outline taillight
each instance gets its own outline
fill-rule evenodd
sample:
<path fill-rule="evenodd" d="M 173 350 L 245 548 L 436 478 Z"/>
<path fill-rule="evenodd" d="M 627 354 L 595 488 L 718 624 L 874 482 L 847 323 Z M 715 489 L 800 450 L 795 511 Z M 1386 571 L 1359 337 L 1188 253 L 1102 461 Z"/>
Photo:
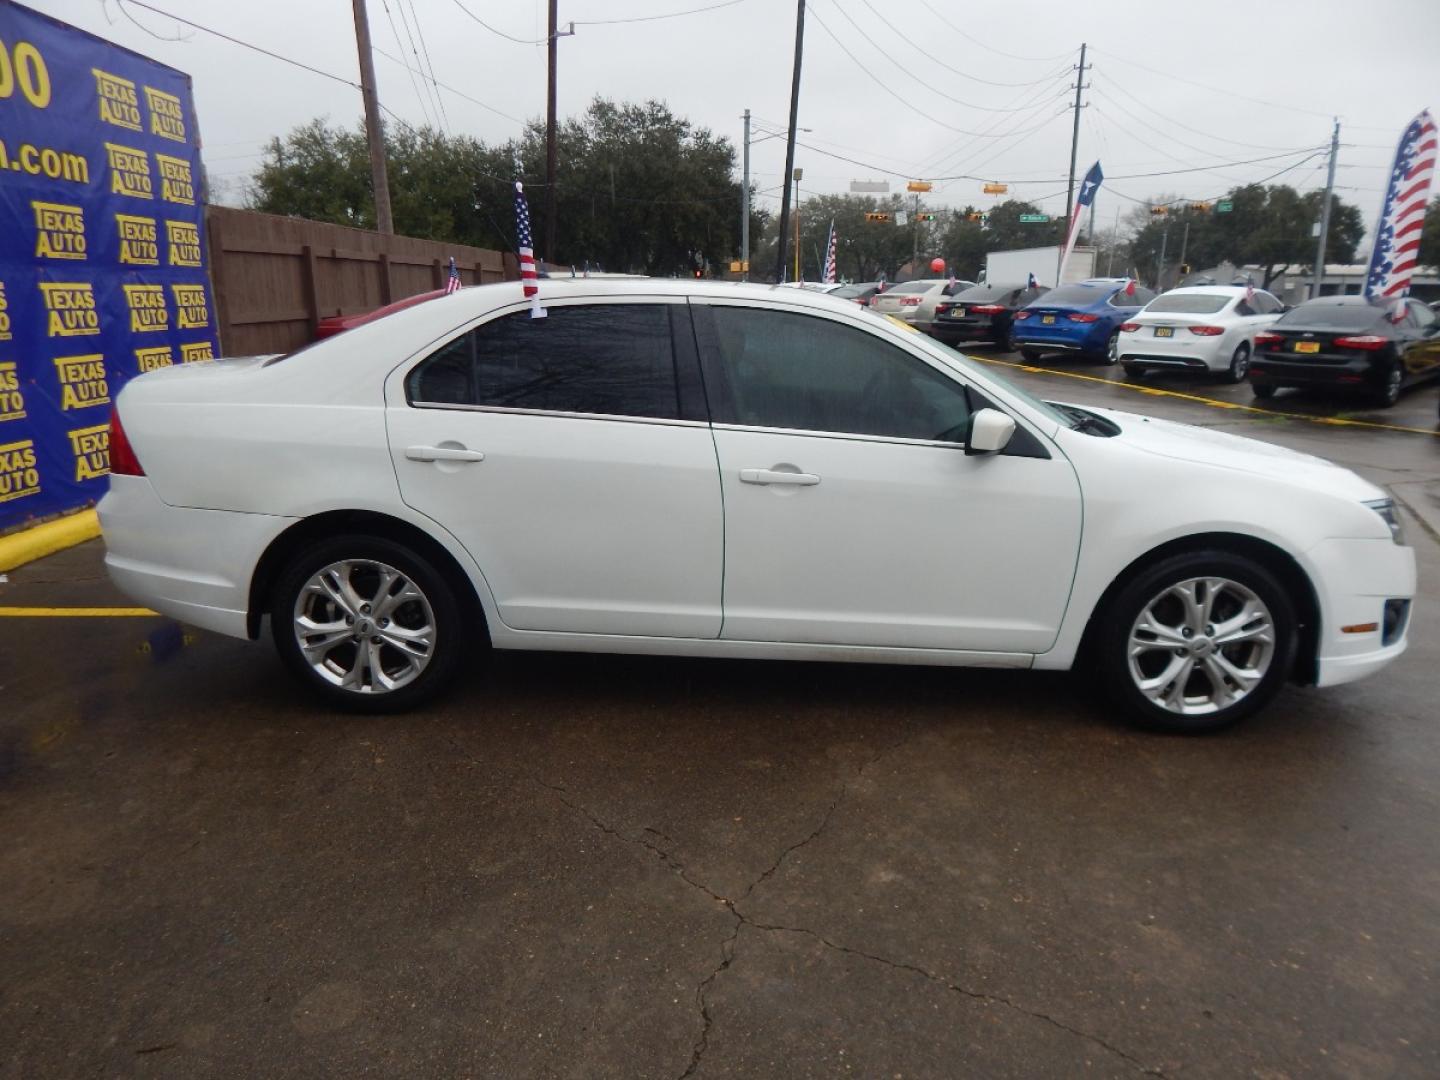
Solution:
<path fill-rule="evenodd" d="M 112 411 L 109 442 L 110 460 L 110 471 L 112 475 L 143 476 L 145 473 L 123 429 L 117 408 Z"/>
<path fill-rule="evenodd" d="M 1337 347 L 1355 349 L 1365 351 L 1377 351 L 1383 349 L 1390 343 L 1387 337 L 1379 335 L 1358 335 L 1360 336 L 1339 337 L 1333 340 L 1333 345 Z"/>
<path fill-rule="evenodd" d="M 1099 315 L 1088 313 L 1073 313 L 1068 316 L 1069 321 L 1079 323 L 1094 323 L 1098 321 Z"/>
<path fill-rule="evenodd" d="M 918 306 L 921 302 L 921 297 L 917 295 L 911 296 L 902 296 L 900 299 L 901 306 Z"/>
<path fill-rule="evenodd" d="M 1257 347 L 1268 347 L 1280 345 L 1285 340 L 1283 335 L 1279 333 L 1269 332 L 1262 332 L 1255 335 L 1254 342 Z"/>
<path fill-rule="evenodd" d="M 940 315 L 948 313 L 953 305 L 946 303 L 948 304 L 941 304 L 937 305 L 935 313 L 936 315 Z"/>
<path fill-rule="evenodd" d="M 1128 333 L 1137 331 L 1140 327 L 1140 324 L 1133 322 L 1126 322 L 1119 327 L 1120 331 Z"/>
<path fill-rule="evenodd" d="M 1002 313 L 1006 310 L 1004 306 L 1000 305 L 978 305 L 969 308 L 970 313 L 980 315 L 993 315 Z"/>
<path fill-rule="evenodd" d="M 1221 335 L 1224 331 L 1222 327 L 1209 325 L 1197 325 L 1189 327 L 1190 333 L 1200 336 L 1216 336 Z"/>
<path fill-rule="evenodd" d="M 1018 321 L 1022 321 L 1030 318 L 1032 313 L 1027 310 L 1020 310 L 1014 316 L 1014 320 Z"/>

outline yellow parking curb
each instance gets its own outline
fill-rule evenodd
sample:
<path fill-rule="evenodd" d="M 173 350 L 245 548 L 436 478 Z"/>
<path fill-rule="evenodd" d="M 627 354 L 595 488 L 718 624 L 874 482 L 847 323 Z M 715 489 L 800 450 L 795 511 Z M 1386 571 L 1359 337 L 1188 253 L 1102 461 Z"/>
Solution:
<path fill-rule="evenodd" d="M 96 510 L 90 509 L 38 525 L 18 533 L 0 537 L 0 572 L 11 570 L 30 562 L 100 536 L 101 532 Z"/>
<path fill-rule="evenodd" d="M 1440 437 L 1440 430 L 1426 429 L 1338 417 L 1328 417 L 1286 412 L 1210 398 L 1204 396 L 1111 380 L 1106 378 L 971 354 L 964 354 L 970 359 L 989 364 L 1009 367 L 1031 373 L 1039 373 L 1105 384 L 1152 396 L 1168 397 L 1200 403 L 1216 408 L 1244 411 L 1268 416 L 1338 426 L 1350 426 Z"/>
<path fill-rule="evenodd" d="M 159 617 L 159 613 L 145 608 L 103 607 L 78 607 L 68 608 L 46 607 L 14 607 L 0 607 L 0 618 L 38 618 L 99 617 Z"/>

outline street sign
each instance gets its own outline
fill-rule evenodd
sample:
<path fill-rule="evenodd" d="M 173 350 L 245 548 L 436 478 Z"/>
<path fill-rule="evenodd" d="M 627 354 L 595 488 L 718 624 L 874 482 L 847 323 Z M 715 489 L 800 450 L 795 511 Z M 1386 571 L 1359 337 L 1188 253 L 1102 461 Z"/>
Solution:
<path fill-rule="evenodd" d="M 1215 205 L 1215 209 L 1217 213 L 1231 212 L 1233 209 L 1233 201 L 1229 200 L 1220 200 Z"/>
<path fill-rule="evenodd" d="M 888 193 L 890 189 L 889 181 L 851 181 L 849 187 L 850 193 Z"/>
<path fill-rule="evenodd" d="M 1045 214 L 1027 213 L 1019 215 L 1018 222 L 1025 223 L 1045 223 L 1050 221 L 1050 216 Z"/>
<path fill-rule="evenodd" d="M 898 226 L 903 226 L 907 224 L 908 216 L 906 211 L 898 211 L 895 215 L 895 224 Z"/>
<path fill-rule="evenodd" d="M 982 190 L 984 194 L 1004 194 L 1008 192 L 1008 185 L 1001 183 L 984 183 Z"/>
<path fill-rule="evenodd" d="M 925 181 L 911 181 L 907 183 L 907 191 L 912 192 L 928 192 L 932 191 L 933 186 L 931 182 Z"/>

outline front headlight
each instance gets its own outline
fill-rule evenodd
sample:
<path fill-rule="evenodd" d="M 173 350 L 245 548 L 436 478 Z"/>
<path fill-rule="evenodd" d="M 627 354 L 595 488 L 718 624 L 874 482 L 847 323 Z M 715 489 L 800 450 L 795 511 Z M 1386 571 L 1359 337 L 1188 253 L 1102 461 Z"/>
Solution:
<path fill-rule="evenodd" d="M 1403 524 L 1393 499 L 1388 498 L 1378 500 L 1368 501 L 1364 504 L 1376 512 L 1386 523 L 1390 529 L 1393 541 L 1397 544 L 1404 544 L 1404 537 Z"/>

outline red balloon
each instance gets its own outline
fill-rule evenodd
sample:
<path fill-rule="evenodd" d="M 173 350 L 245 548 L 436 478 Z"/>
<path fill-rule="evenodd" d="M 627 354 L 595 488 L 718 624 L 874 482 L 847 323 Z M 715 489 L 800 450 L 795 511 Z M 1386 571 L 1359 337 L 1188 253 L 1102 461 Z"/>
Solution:
<path fill-rule="evenodd" d="M 930 262 L 930 269 L 936 273 L 943 273 L 945 269 L 945 261 L 943 258 L 937 257 Z"/>

